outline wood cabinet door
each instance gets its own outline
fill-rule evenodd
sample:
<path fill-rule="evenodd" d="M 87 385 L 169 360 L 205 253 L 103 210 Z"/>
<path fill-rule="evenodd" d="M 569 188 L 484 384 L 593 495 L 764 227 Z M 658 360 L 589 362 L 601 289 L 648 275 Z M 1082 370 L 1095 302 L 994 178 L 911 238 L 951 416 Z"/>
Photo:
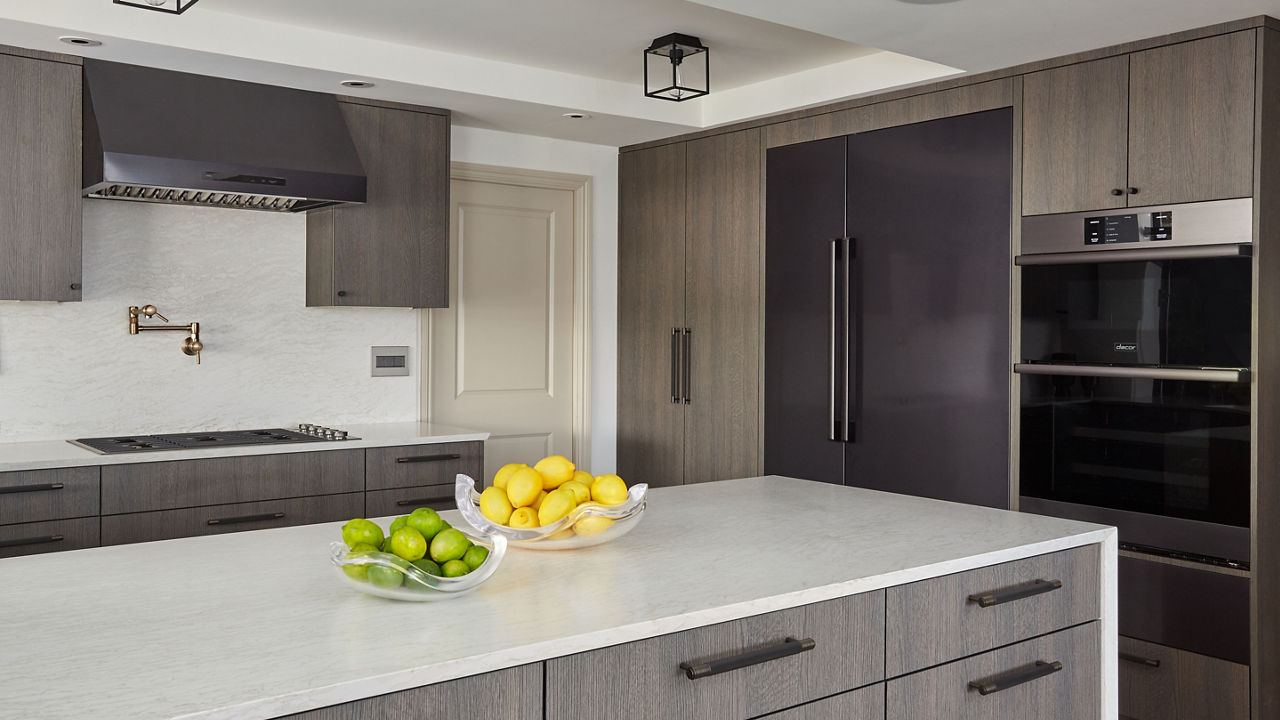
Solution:
<path fill-rule="evenodd" d="M 679 369 L 675 364 L 678 340 L 672 330 L 685 327 L 685 143 L 679 143 L 621 154 L 619 168 L 617 469 L 629 485 L 640 481 L 655 486 L 683 484 L 684 475 L 685 408 L 673 399 L 679 394 L 675 386 Z"/>
<path fill-rule="evenodd" d="M 1138 191 L 1127 196 L 1129 206 L 1144 206 L 1243 197 L 1252 195 L 1256 33 L 1250 30 L 1134 53 L 1130 59 L 1129 106 L 1129 189 Z"/>
<path fill-rule="evenodd" d="M 684 482 L 703 482 L 758 475 L 760 446 L 761 265 L 763 156 L 760 130 L 752 129 L 688 142 L 687 227 L 684 270 L 687 326 L 691 331 L 685 342 L 689 357 Z"/>
<path fill-rule="evenodd" d="M 1125 207 L 1129 63 L 1127 55 L 1027 74 L 1023 79 L 1023 215 L 1032 215 Z"/>
<path fill-rule="evenodd" d="M 420 718 L 495 720 L 541 720 L 543 716 L 543 664 L 536 663 L 449 681 L 287 716 L 287 720 L 416 720 Z"/>
<path fill-rule="evenodd" d="M 0 196 L 0 281 L 0 300 L 80 301 L 81 297 L 82 214 L 81 209 L 81 67 L 72 64 L 0 54 Z"/>
<path fill-rule="evenodd" d="M 1119 640 L 1119 714 L 1122 719 L 1139 720 L 1246 720 L 1250 717 L 1250 679 L 1249 666 L 1122 636 Z"/>

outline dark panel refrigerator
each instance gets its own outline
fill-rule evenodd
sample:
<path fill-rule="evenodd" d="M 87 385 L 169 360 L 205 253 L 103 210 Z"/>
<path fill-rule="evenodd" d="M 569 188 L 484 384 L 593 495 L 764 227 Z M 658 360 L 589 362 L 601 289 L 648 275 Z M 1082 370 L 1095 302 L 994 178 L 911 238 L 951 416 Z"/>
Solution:
<path fill-rule="evenodd" d="M 995 507 L 1008 507 L 1010 286 L 1009 281 L 1012 174 L 1012 110 L 1004 109 L 771 149 L 767 156 L 765 472 Z"/>

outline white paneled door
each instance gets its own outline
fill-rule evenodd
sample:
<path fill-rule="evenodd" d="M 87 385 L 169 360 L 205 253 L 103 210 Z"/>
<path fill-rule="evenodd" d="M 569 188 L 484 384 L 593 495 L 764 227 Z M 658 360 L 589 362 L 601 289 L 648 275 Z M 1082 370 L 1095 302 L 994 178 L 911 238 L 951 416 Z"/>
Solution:
<path fill-rule="evenodd" d="M 574 455 L 575 400 L 581 339 L 574 326 L 581 313 L 579 279 L 575 269 L 575 231 L 582 232 L 573 190 L 458 178 L 451 183 L 450 307 L 430 311 L 430 387 L 426 394 L 433 422 L 490 431 L 485 450 L 485 482 L 490 481 L 497 469 L 507 462 L 534 462 L 548 454 Z"/>

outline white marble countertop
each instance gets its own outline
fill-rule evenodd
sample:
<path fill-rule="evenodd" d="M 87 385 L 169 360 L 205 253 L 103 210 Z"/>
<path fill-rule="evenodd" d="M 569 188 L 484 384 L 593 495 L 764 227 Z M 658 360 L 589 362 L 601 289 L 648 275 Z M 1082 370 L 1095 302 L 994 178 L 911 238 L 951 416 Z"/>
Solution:
<path fill-rule="evenodd" d="M 110 547 L 0 560 L 0 717 L 27 720 L 63 718 L 268 718 L 1077 546 L 1102 542 L 1114 557 L 1115 530 L 1103 526 L 772 476 L 653 490 L 643 519 L 631 533 L 610 544 L 574 551 L 533 551 L 511 548 L 494 578 L 470 595 L 442 602 L 404 603 L 363 595 L 344 585 L 327 561 L 327 545 L 341 534 L 337 523 Z"/>
<path fill-rule="evenodd" d="M 418 422 L 352 425 L 339 427 L 360 440 L 324 441 L 264 446 L 240 446 L 209 449 L 172 450 L 131 454 L 101 455 L 63 440 L 9 443 L 0 443 L 0 472 L 103 465 L 170 461 L 205 458 L 288 453 L 486 440 L 490 433 L 438 424 Z"/>

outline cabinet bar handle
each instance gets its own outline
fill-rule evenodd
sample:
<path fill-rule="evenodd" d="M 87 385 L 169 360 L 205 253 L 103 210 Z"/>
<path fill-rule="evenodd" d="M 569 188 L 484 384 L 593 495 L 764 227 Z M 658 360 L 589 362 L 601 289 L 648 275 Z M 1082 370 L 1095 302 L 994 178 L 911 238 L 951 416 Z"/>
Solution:
<path fill-rule="evenodd" d="M 397 463 L 409 463 L 432 462 L 452 460 L 460 459 L 462 455 L 455 453 L 445 454 L 399 457 L 395 459 Z"/>
<path fill-rule="evenodd" d="M 207 524 L 211 526 L 241 523 L 270 520 L 279 519 L 285 517 L 285 513 L 281 512 L 267 513 L 260 514 L 208 519 Z"/>
<path fill-rule="evenodd" d="M 989 695 L 1047 676 L 1062 670 L 1063 666 L 1059 661 L 1048 662 L 1042 661 L 1036 661 L 1034 665 L 1025 669 L 1012 671 L 983 680 L 969 681 L 968 686 L 976 690 L 982 695 Z"/>
<path fill-rule="evenodd" d="M 403 507 L 414 505 L 427 505 L 431 503 L 438 503 L 452 499 L 452 495 L 443 495 L 445 496 L 422 498 L 407 499 L 395 501 L 396 506 Z"/>
<path fill-rule="evenodd" d="M 679 666 L 691 681 L 794 655 L 814 649 L 815 641 L 811 638 L 799 640 L 788 636 L 783 642 L 769 647 L 744 652 L 734 656 L 701 664 L 683 662 Z"/>
<path fill-rule="evenodd" d="M 681 368 L 680 355 L 681 333 L 679 328 L 672 327 L 671 332 L 671 350 L 670 354 L 671 360 L 671 404 L 678 404 L 682 401 L 680 385 Z"/>
<path fill-rule="evenodd" d="M 831 240 L 830 269 L 829 343 L 829 408 L 828 417 L 830 422 L 829 427 L 828 439 L 835 441 L 840 440 L 839 428 L 840 424 L 836 407 L 837 386 L 838 308 L 837 302 L 838 294 L 838 270 L 839 250 L 842 237 Z"/>
<path fill-rule="evenodd" d="M 983 608 L 991 607 L 1017 600 L 1053 591 L 1062 587 L 1062 580 L 1051 580 L 1037 579 L 1028 583 L 1010 588 L 969 595 L 968 600 L 977 604 Z"/>
<path fill-rule="evenodd" d="M 64 535 L 56 535 L 41 536 L 0 541 L 0 548 L 6 548 L 26 545 L 43 544 L 64 541 Z"/>
<path fill-rule="evenodd" d="M 1161 661 L 1157 659 L 1145 657 L 1129 653 L 1119 652 L 1119 659 L 1132 663 L 1139 664 L 1153 668 L 1159 668 L 1161 665 Z"/>
<path fill-rule="evenodd" d="M 59 490 L 64 488 L 64 483 L 50 483 L 48 484 L 39 484 L 4 487 L 0 488 L 0 494 L 21 493 Z"/>
<path fill-rule="evenodd" d="M 683 370 L 682 377 L 682 400 L 683 404 L 691 404 L 691 343 L 692 329 L 687 327 L 683 329 L 682 336 L 683 340 L 682 357 Z"/>

